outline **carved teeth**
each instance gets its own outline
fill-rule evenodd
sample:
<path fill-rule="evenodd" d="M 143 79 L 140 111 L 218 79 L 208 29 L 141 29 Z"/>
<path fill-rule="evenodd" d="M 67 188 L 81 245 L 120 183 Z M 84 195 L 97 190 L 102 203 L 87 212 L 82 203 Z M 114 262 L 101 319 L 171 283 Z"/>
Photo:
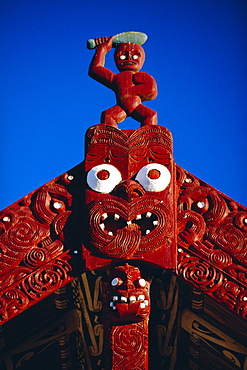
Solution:
<path fill-rule="evenodd" d="M 147 229 L 146 231 L 146 235 L 150 233 L 150 230 Z"/>
<path fill-rule="evenodd" d="M 148 300 L 144 300 L 144 303 L 147 307 L 149 304 Z"/>
<path fill-rule="evenodd" d="M 136 220 L 140 220 L 142 217 L 140 214 L 136 216 Z"/>
<path fill-rule="evenodd" d="M 118 296 L 113 296 L 113 301 L 115 301 L 113 302 L 118 301 Z"/>
<path fill-rule="evenodd" d="M 143 295 L 139 295 L 137 299 L 140 300 L 144 300 L 145 298 L 145 296 Z"/>
<path fill-rule="evenodd" d="M 113 236 L 113 232 L 111 230 L 110 232 L 109 230 L 108 235 Z"/>
<path fill-rule="evenodd" d="M 101 217 L 102 217 L 103 221 L 104 220 L 108 217 L 108 214 L 107 213 L 103 213 Z"/>
<path fill-rule="evenodd" d="M 105 227 L 106 226 L 102 223 L 99 225 L 102 230 L 104 231 Z"/>
<path fill-rule="evenodd" d="M 127 225 L 133 224 L 132 223 L 132 221 L 127 221 Z"/>
<path fill-rule="evenodd" d="M 141 309 L 146 308 L 146 306 L 144 302 L 141 302 L 140 304 L 140 308 L 143 308 Z"/>
<path fill-rule="evenodd" d="M 156 226 L 158 225 L 158 220 L 154 220 L 156 221 L 153 221 L 153 225 Z"/>
<path fill-rule="evenodd" d="M 129 299 L 130 302 L 135 302 L 136 301 L 136 297 L 135 296 L 131 296 Z"/>
<path fill-rule="evenodd" d="M 147 218 L 149 218 L 153 215 L 152 214 L 151 212 L 147 212 L 146 215 Z"/>
<path fill-rule="evenodd" d="M 125 302 L 126 304 L 127 300 L 127 297 L 121 296 L 120 300 L 121 298 L 121 302 Z"/>
<path fill-rule="evenodd" d="M 114 219 L 115 221 L 119 220 L 120 216 L 118 214 L 114 214 Z"/>

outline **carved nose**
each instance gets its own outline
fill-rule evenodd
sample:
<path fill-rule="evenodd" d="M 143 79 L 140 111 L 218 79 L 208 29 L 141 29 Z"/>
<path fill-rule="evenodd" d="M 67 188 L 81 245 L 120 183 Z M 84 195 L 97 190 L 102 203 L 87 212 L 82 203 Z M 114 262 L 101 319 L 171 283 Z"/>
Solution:
<path fill-rule="evenodd" d="M 134 284 L 131 280 L 127 280 L 127 282 L 125 284 L 127 289 L 129 290 L 130 289 L 134 289 L 135 288 Z"/>
<path fill-rule="evenodd" d="M 126 180 L 121 182 L 113 189 L 112 195 L 119 197 L 129 202 L 136 198 L 140 197 L 145 194 L 145 191 L 141 185 L 135 181 L 131 180 Z"/>

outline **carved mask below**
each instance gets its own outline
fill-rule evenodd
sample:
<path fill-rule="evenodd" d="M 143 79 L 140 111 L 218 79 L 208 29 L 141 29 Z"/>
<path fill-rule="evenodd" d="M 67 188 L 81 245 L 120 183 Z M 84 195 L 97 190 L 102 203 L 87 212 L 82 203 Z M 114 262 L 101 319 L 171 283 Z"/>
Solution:
<path fill-rule="evenodd" d="M 134 322 L 141 321 L 149 317 L 150 311 L 150 299 L 149 295 L 150 283 L 143 278 L 139 269 L 126 263 L 125 265 L 116 267 L 110 274 L 107 282 L 103 282 L 103 293 L 105 308 L 107 312 L 107 317 L 113 322 Z"/>

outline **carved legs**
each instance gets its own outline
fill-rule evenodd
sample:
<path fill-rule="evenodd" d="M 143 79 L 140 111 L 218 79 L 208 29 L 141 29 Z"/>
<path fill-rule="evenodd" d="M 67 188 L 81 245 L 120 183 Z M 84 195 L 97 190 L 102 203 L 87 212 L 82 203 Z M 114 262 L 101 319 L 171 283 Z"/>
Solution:
<path fill-rule="evenodd" d="M 141 104 L 140 104 L 129 114 L 127 114 L 125 110 L 120 106 L 116 105 L 102 112 L 101 117 L 101 123 L 110 126 L 118 128 L 118 123 L 122 122 L 128 116 L 130 116 L 136 120 L 141 123 L 141 126 L 150 125 L 156 125 L 158 121 L 157 114 L 157 112 Z"/>

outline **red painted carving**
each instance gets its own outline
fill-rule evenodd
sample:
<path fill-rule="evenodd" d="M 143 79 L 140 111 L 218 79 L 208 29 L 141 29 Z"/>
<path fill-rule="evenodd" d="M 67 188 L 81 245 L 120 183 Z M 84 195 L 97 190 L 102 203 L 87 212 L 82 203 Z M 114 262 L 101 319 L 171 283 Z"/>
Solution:
<path fill-rule="evenodd" d="M 111 330 L 112 346 L 112 365 L 111 369 L 118 370 L 133 370 L 131 369 L 140 370 L 148 370 L 148 325 L 145 319 L 143 322 L 120 326 L 113 326 Z"/>
<path fill-rule="evenodd" d="M 143 278 L 139 269 L 126 263 L 125 265 L 116 267 L 110 274 L 107 281 L 103 282 L 103 298 L 104 308 L 105 328 L 106 336 L 111 344 L 111 348 L 110 355 L 112 360 L 110 365 L 108 359 L 109 369 L 113 369 L 117 370 L 124 369 L 148 369 L 148 322 L 150 311 L 150 298 L 149 294 L 150 284 L 147 280 Z"/>
<path fill-rule="evenodd" d="M 88 251 L 84 250 L 86 266 L 91 269 L 107 263 L 103 258 L 113 259 L 120 258 L 137 258 L 158 264 L 167 268 L 175 267 L 176 261 L 176 233 L 175 191 L 174 166 L 173 162 L 171 136 L 168 130 L 159 126 L 145 126 L 136 130 L 129 130 L 121 131 L 113 127 L 98 125 L 88 130 L 87 135 L 85 168 L 87 175 L 86 203 L 89 214 L 89 239 L 85 241 Z M 91 253 L 95 258 L 90 258 Z M 102 257 L 100 261 L 97 257 Z"/>
<path fill-rule="evenodd" d="M 0 213 L 0 281 L 1 285 L 0 312 L 1 323 L 13 317 L 68 282 L 78 273 L 75 256 L 82 257 L 80 271 L 84 268 L 94 269 L 108 266 L 112 263 L 120 265 L 112 272 L 111 281 L 118 278 L 123 282 L 118 286 L 108 285 L 105 289 L 105 311 L 111 320 L 112 359 L 114 369 L 144 369 L 147 365 L 147 322 L 150 311 L 149 284 L 139 288 L 135 283 L 143 278 L 137 268 L 123 263 L 127 260 L 139 260 L 155 264 L 161 267 L 174 269 L 186 281 L 220 302 L 243 317 L 247 317 L 247 254 L 246 250 L 247 236 L 247 210 L 178 166 L 176 181 L 172 151 L 172 134 L 165 128 L 157 125 L 157 113 L 141 103 L 156 98 L 157 90 L 155 81 L 148 73 L 140 72 L 145 58 L 144 51 L 135 39 L 128 42 L 123 38 L 119 45 L 113 44 L 113 39 L 96 39 L 96 51 L 89 70 L 90 76 L 115 91 L 117 102 L 115 106 L 103 112 L 101 124 L 90 128 L 86 135 L 86 152 L 85 167 L 81 165 L 77 182 L 71 193 L 70 187 L 73 176 L 65 174 L 30 194 Z M 115 74 L 105 67 L 105 56 L 112 46 L 116 47 L 115 60 L 119 73 Z M 116 125 L 128 116 L 142 123 L 138 130 L 119 130 Z M 114 297 L 127 297 L 127 302 L 116 303 Z M 129 302 L 132 297 L 144 296 L 144 300 Z M 128 346 L 129 356 L 125 355 Z M 76 244 L 73 238 L 76 233 Z"/>
<path fill-rule="evenodd" d="M 117 104 L 111 108 L 103 112 L 101 118 L 101 123 L 114 127 L 118 127 L 117 124 L 123 121 L 128 115 L 141 123 L 141 125 L 150 125 L 157 124 L 157 113 L 153 110 L 140 103 L 156 98 L 157 94 L 157 87 L 154 78 L 145 72 L 139 72 L 143 65 L 145 58 L 145 54 L 143 48 L 135 42 L 119 43 L 116 47 L 114 58 L 117 67 L 120 73 L 116 74 L 105 67 L 105 54 L 111 50 L 113 41 L 113 37 L 108 39 L 104 38 L 96 39 L 97 48 L 89 69 L 89 75 L 115 92 L 116 96 Z"/>
<path fill-rule="evenodd" d="M 133 266 L 126 263 L 125 265 L 116 267 L 110 275 L 107 282 L 104 285 L 104 300 L 106 317 L 110 319 L 111 322 L 130 322 L 141 321 L 149 317 L 150 311 L 150 302 L 149 293 L 150 283 L 144 279 L 141 275 L 139 268 Z"/>
<path fill-rule="evenodd" d="M 69 272 L 73 269 L 69 262 L 70 257 L 64 247 L 64 227 L 71 213 L 72 196 L 67 190 L 65 186 L 68 181 L 65 174 L 25 197 L 0 213 L 0 256 L 1 260 L 0 269 L 1 292 L 0 305 L 0 321 L 1 323 L 11 318 L 54 291 L 72 279 Z"/>
<path fill-rule="evenodd" d="M 177 167 L 178 174 L 177 181 L 180 188 L 180 193 L 178 201 L 178 216 L 177 220 L 178 236 L 178 243 L 179 251 L 177 272 L 186 280 L 213 297 L 217 299 L 243 317 L 247 317 L 247 269 L 246 265 L 247 257 L 246 247 L 247 235 L 247 210 L 222 194 L 220 192 L 199 180 L 194 176 Z"/>

